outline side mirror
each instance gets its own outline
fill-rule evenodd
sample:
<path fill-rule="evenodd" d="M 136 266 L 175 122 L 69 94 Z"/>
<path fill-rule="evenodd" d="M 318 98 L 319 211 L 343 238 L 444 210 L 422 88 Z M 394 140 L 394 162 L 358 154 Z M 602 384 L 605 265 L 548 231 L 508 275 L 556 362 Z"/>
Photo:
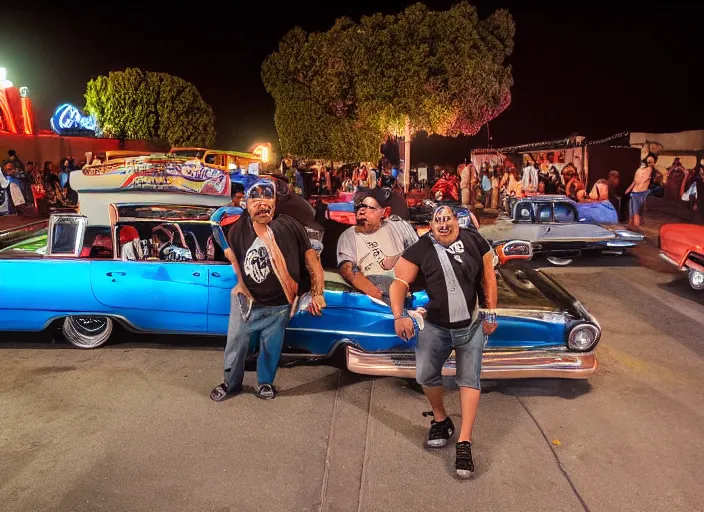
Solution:
<path fill-rule="evenodd" d="M 517 240 L 507 242 L 496 247 L 496 253 L 498 257 L 500 265 L 503 265 L 512 260 L 531 260 L 533 253 L 531 242 Z"/>

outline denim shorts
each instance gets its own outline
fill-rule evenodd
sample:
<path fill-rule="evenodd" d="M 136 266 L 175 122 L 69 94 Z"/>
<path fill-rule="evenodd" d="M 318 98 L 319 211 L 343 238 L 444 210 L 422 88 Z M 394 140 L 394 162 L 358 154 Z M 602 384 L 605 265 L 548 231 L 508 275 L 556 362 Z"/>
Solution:
<path fill-rule="evenodd" d="M 631 192 L 630 195 L 630 204 L 629 202 L 630 216 L 632 217 L 636 215 L 642 216 L 647 197 L 651 192 L 647 190 L 643 192 Z"/>
<path fill-rule="evenodd" d="M 483 332 L 481 320 L 477 318 L 469 327 L 457 329 L 448 329 L 430 323 L 426 321 L 423 330 L 418 331 L 418 339 L 416 347 L 416 381 L 423 386 L 439 386 L 443 385 L 442 376 L 442 368 L 454 349 L 456 361 L 456 384 L 460 387 L 480 389 L 480 378 L 482 362 L 482 354 L 488 338 Z"/>

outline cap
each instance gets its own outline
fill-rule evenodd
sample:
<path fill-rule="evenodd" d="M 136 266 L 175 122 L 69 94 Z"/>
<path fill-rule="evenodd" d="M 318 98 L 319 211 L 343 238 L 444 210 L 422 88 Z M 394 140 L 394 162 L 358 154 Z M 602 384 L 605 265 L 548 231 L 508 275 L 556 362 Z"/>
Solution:
<path fill-rule="evenodd" d="M 390 200 L 393 194 L 393 192 L 389 189 L 377 187 L 373 189 L 364 187 L 361 187 L 355 195 L 353 201 L 355 205 L 360 204 L 365 198 L 372 197 L 379 203 L 382 208 L 390 206 Z"/>

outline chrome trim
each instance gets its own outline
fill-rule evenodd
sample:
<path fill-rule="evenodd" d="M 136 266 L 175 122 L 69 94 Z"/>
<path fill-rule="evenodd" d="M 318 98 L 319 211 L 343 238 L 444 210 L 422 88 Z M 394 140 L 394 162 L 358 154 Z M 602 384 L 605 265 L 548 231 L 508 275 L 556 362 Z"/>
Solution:
<path fill-rule="evenodd" d="M 598 362 L 594 352 L 585 352 L 579 353 L 562 351 L 536 350 L 527 351 L 484 351 L 483 356 L 481 379 L 546 378 L 586 379 L 595 373 L 598 367 Z M 395 353 L 372 353 L 363 351 L 351 346 L 347 346 L 347 367 L 352 372 L 366 375 L 408 378 L 416 378 L 415 352 Z M 443 367 L 442 374 L 446 376 L 455 376 L 456 370 L 454 355 L 451 355 Z"/>
<path fill-rule="evenodd" d="M 285 330 L 289 331 L 304 332 L 312 332 L 326 334 L 335 334 L 343 336 L 359 336 L 381 338 L 394 338 L 398 336 L 395 333 L 391 334 L 384 334 L 367 332 L 351 331 L 345 331 L 325 329 L 303 328 L 293 328 L 289 327 Z"/>
<path fill-rule="evenodd" d="M 626 240 L 622 240 L 616 239 L 618 240 L 609 241 L 605 242 L 607 247 L 611 247 L 628 248 L 635 247 L 637 244 L 633 241 Z"/>
<path fill-rule="evenodd" d="M 9 228 L 4 230 L 0 230 L 0 240 L 8 240 L 12 239 L 16 235 L 20 235 L 24 233 L 32 232 L 45 227 L 48 227 L 49 221 L 50 220 L 46 219 L 18 226 L 13 228 Z"/>
<path fill-rule="evenodd" d="M 679 263 L 674 260 L 662 251 L 660 251 L 659 256 L 665 261 L 676 267 L 680 270 L 683 271 L 687 271 L 686 267 L 683 267 L 679 265 Z"/>

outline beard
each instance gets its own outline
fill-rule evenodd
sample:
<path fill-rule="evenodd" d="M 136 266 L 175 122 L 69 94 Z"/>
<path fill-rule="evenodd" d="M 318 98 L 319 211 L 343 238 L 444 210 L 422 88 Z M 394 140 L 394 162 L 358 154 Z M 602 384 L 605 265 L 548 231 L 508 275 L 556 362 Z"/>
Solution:
<path fill-rule="evenodd" d="M 372 233 L 380 228 L 381 224 L 371 226 L 368 219 L 356 219 L 356 231 L 363 233 Z"/>

